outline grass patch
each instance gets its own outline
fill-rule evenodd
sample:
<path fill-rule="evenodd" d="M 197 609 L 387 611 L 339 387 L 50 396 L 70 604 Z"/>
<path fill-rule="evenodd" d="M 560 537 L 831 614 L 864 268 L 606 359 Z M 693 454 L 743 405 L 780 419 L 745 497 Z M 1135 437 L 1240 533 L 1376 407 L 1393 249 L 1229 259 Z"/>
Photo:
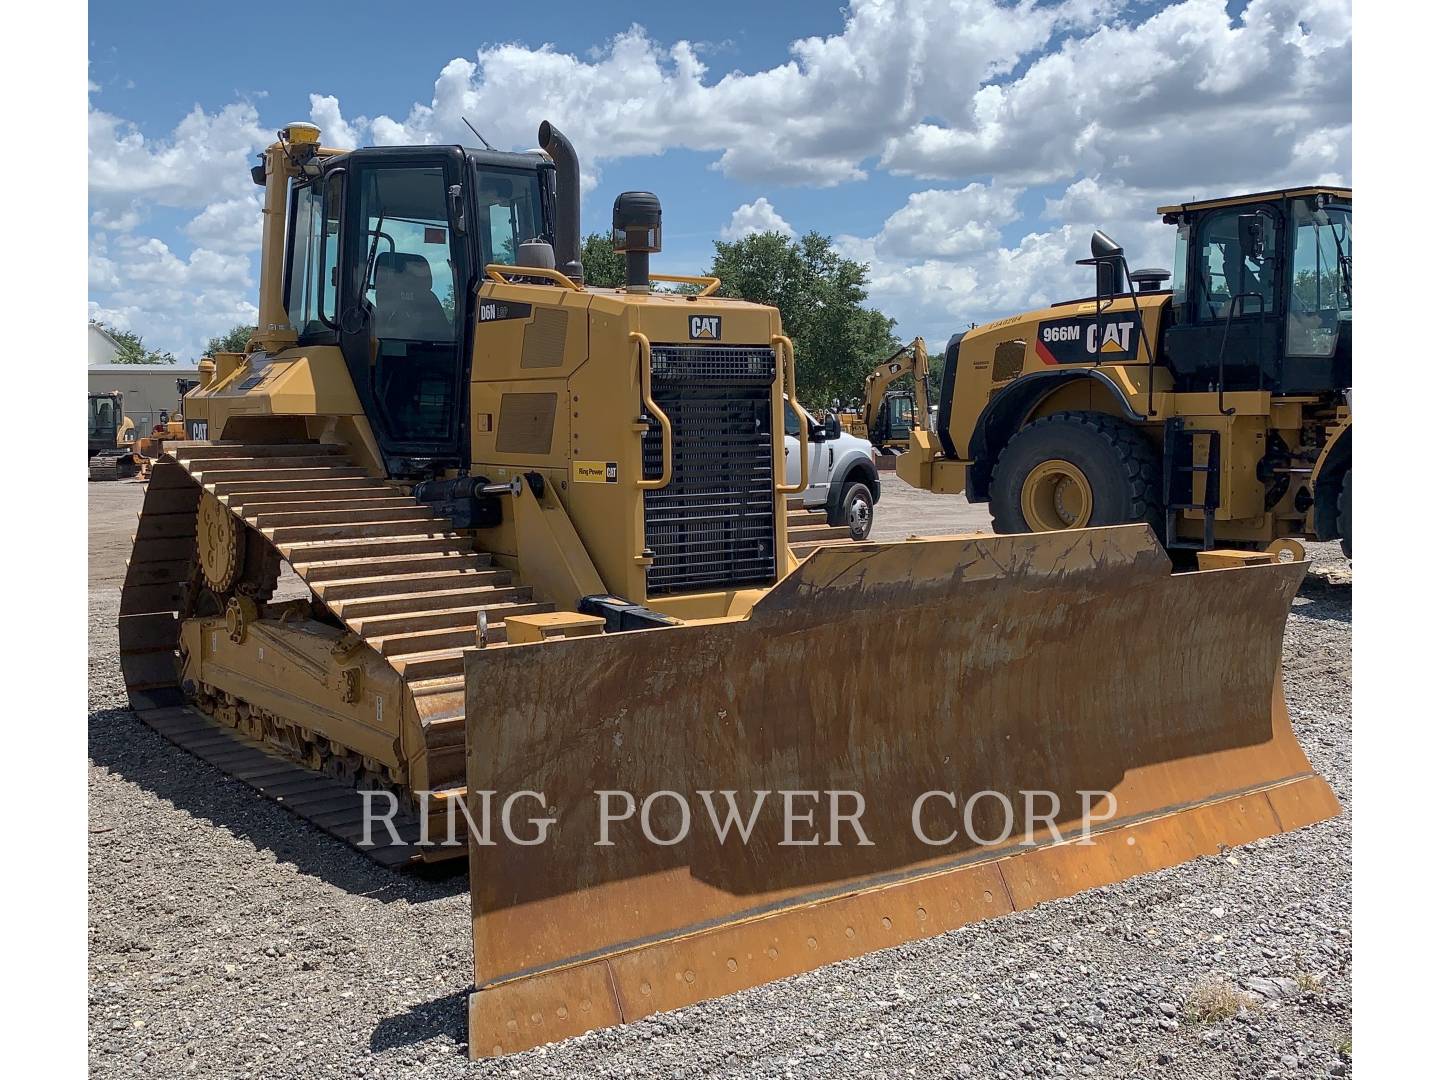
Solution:
<path fill-rule="evenodd" d="M 1311 972 L 1302 972 L 1297 977 L 1297 983 L 1302 991 L 1319 994 L 1324 991 L 1324 980 L 1319 974 Z"/>
<path fill-rule="evenodd" d="M 1256 999 L 1228 981 L 1216 977 L 1212 977 L 1196 985 L 1185 998 L 1185 1017 L 1189 1022 L 1203 1024 L 1214 1024 L 1233 1018 L 1242 1007 L 1254 1004 Z"/>

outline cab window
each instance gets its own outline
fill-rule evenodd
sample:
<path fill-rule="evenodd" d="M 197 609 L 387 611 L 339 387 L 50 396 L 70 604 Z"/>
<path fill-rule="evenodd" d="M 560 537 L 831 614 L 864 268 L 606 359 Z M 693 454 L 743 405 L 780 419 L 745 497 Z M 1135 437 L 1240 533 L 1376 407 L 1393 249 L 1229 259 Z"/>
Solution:
<path fill-rule="evenodd" d="M 1226 320 L 1234 300 L 1234 317 L 1272 312 L 1275 304 L 1275 223 L 1273 215 L 1262 213 L 1265 255 L 1256 261 L 1241 234 L 1241 215 L 1254 212 L 1253 208 L 1219 210 L 1208 216 L 1201 225 L 1198 256 L 1197 279 L 1194 285 L 1198 300 L 1198 314 L 1201 321 Z"/>
<path fill-rule="evenodd" d="M 482 265 L 493 263 L 512 265 L 516 263 L 520 243 L 543 236 L 539 186 L 533 174 L 511 173 L 499 170 L 477 171 L 476 186 L 481 226 L 479 233 L 482 250 Z"/>
<path fill-rule="evenodd" d="M 1340 322 L 1351 320 L 1351 212 L 1348 206 L 1313 207 L 1308 200 L 1298 199 L 1291 203 L 1294 234 L 1291 256 L 1291 290 L 1287 328 L 1287 352 L 1295 356 L 1332 356 L 1338 339 Z"/>

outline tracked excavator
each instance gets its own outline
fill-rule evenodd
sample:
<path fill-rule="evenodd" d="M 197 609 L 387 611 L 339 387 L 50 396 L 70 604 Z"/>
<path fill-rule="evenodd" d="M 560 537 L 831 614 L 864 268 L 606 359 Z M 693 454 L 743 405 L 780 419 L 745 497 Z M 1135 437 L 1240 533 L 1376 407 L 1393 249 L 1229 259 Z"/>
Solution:
<path fill-rule="evenodd" d="M 885 456 L 891 458 L 909 449 L 911 431 L 915 426 L 927 426 L 929 417 L 928 355 L 923 339 L 918 337 L 877 365 L 865 381 L 863 402 L 850 427 L 851 434 L 868 439 Z M 890 390 L 892 384 L 907 376 L 914 378 L 913 388 L 906 390 Z"/>
<path fill-rule="evenodd" d="M 265 188 L 259 325 L 245 353 L 220 353 L 183 405 L 188 440 L 167 443 L 152 472 L 120 601 L 121 666 L 133 708 L 154 729 L 390 866 L 469 851 L 476 981 L 469 1002 L 469 1052 L 497 1056 L 722 994 L 1316 822 L 1338 809 L 1291 733 L 1278 678 L 1283 627 L 1305 565 L 1246 552 L 1208 552 L 1201 571 L 1177 575 L 1147 526 L 858 544 L 790 554 L 786 502 L 807 480 L 785 485 L 783 412 L 794 399 L 795 356 L 774 308 L 713 295 L 716 282 L 650 272 L 661 241 L 661 205 L 651 193 L 622 193 L 613 206 L 613 242 L 627 262 L 623 288 L 586 288 L 579 258 L 579 165 L 569 141 L 547 122 L 530 154 L 443 146 L 329 149 L 306 123 L 284 128 L 252 175 Z M 1005 810 L 1046 791 L 1041 823 L 1009 830 Z"/>
<path fill-rule="evenodd" d="M 118 391 L 88 394 L 88 467 L 90 480 L 118 480 L 135 476 L 139 469 L 134 450 L 135 428 L 133 421 L 124 414 L 123 395 Z"/>

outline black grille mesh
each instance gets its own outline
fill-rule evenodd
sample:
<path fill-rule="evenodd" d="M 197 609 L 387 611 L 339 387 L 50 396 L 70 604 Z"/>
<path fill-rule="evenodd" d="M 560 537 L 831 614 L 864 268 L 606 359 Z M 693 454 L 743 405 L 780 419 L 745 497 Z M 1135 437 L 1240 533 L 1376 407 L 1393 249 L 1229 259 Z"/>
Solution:
<path fill-rule="evenodd" d="M 776 578 L 773 455 L 770 418 L 770 393 L 775 371 L 775 354 L 767 347 L 674 346 L 658 345 L 652 349 L 652 396 L 671 421 L 673 436 L 672 479 L 666 488 L 644 492 L 646 543 L 656 556 L 646 578 L 649 596 L 769 583 Z M 643 441 L 645 475 L 659 477 L 662 463 L 660 426 L 652 421 Z"/>

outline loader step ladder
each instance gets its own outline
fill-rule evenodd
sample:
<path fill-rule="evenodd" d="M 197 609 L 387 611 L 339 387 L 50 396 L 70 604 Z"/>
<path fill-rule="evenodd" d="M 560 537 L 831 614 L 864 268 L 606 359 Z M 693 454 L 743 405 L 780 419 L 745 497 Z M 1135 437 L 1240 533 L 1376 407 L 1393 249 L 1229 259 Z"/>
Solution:
<path fill-rule="evenodd" d="M 1171 418 L 1166 421 L 1163 452 L 1163 496 L 1166 524 L 1165 547 L 1173 549 L 1209 550 L 1215 546 L 1214 530 L 1215 516 L 1219 503 L 1219 469 L 1220 432 L 1213 429 L 1186 428 L 1181 418 Z M 1203 540 L 1198 542 L 1177 536 L 1177 525 L 1186 510 L 1201 510 L 1204 516 Z M 1206 438 L 1205 464 L 1196 464 L 1196 440 Z M 1198 474 L 1204 477 L 1201 500 L 1194 501 L 1194 477 Z"/>

